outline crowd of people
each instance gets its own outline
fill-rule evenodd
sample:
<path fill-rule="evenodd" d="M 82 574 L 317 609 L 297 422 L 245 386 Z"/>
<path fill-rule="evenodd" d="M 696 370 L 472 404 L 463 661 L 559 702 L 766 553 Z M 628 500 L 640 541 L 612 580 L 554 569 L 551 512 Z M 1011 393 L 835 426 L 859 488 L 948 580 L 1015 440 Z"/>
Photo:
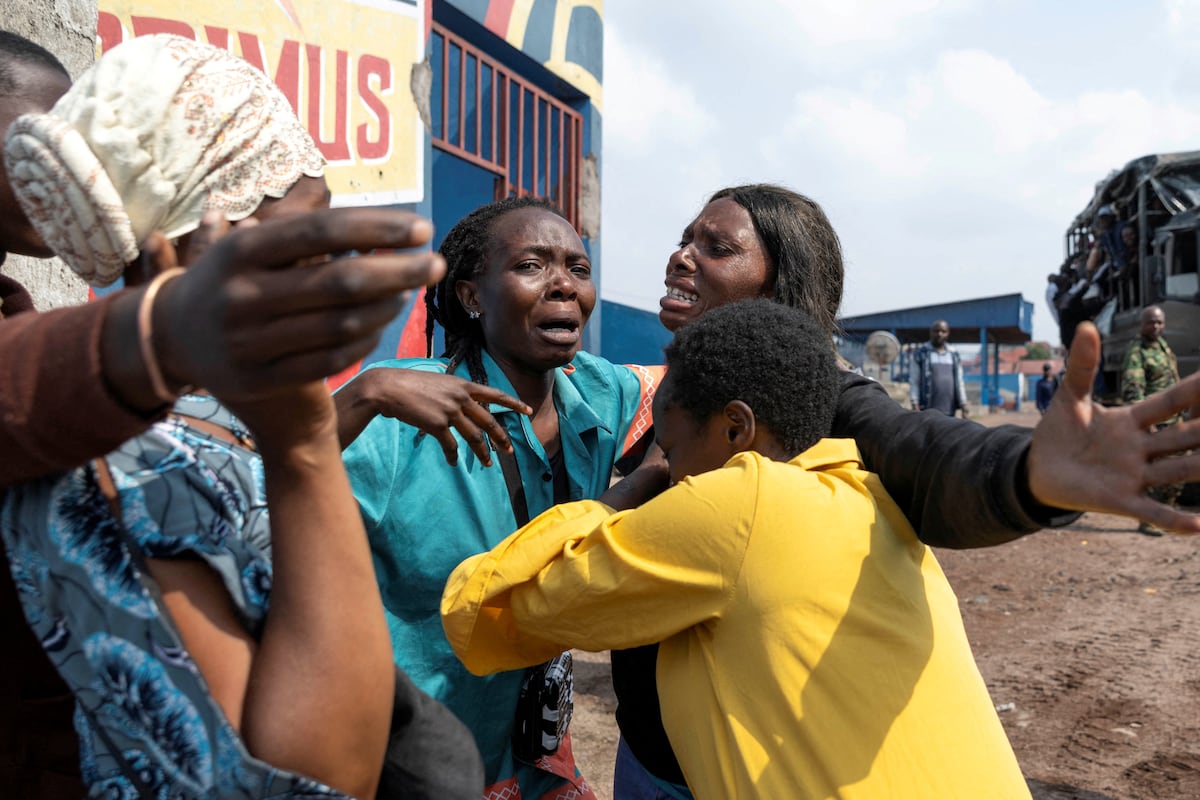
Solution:
<path fill-rule="evenodd" d="M 329 209 L 321 155 L 270 80 L 223 50 L 169 35 L 139 37 L 108 51 L 74 86 L 50 53 L 12 34 L 0 34 L 0 121 L 6 129 L 0 208 L 4 251 L 59 256 L 94 286 L 124 278 L 124 288 L 90 305 L 39 314 L 17 283 L 0 282 L 0 523 L 11 579 L 0 596 L 14 679 L 6 681 L 0 779 L 24 796 L 592 798 L 571 754 L 569 648 L 611 650 L 621 741 L 614 784 L 617 798 L 1029 796 L 970 652 L 952 594 L 928 546 L 991 547 L 1073 519 L 1084 509 L 1128 514 L 1170 530 L 1200 532 L 1200 519 L 1146 496 L 1145 488 L 1197 477 L 1197 457 L 1164 458 L 1200 444 L 1200 423 L 1181 422 L 1165 437 L 1149 431 L 1200 400 L 1200 380 L 1190 378 L 1132 405 L 1104 410 L 1089 399 L 1100 350 L 1096 328 L 1081 322 L 1065 379 L 1037 429 L 987 428 L 944 414 L 901 409 L 876 382 L 836 368 L 831 344 L 845 276 L 839 239 L 818 203 L 785 187 L 758 183 L 715 191 L 668 258 L 660 321 L 676 335 L 663 365 L 621 366 L 580 350 L 596 297 L 587 247 L 555 206 L 530 197 L 502 199 L 466 215 L 429 254 L 430 223 L 389 209 Z M 410 290 L 424 288 L 430 327 L 446 334 L 442 356 L 375 364 L 331 397 L 321 381 L 369 353 Z"/>

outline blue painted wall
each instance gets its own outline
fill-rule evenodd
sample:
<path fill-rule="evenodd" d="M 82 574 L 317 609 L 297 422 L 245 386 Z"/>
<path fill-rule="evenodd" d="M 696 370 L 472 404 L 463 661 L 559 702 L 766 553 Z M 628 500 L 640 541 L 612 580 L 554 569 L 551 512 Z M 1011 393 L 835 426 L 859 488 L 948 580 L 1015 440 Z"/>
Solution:
<path fill-rule="evenodd" d="M 989 390 L 989 398 L 995 401 L 995 395 L 990 391 L 992 387 L 1011 393 L 1015 400 L 1015 410 L 1020 410 L 1022 402 L 1029 399 L 1025 384 L 1029 383 L 1021 373 L 1002 373 L 998 375 L 989 375 L 987 386 Z M 983 378 L 980 374 L 964 375 L 964 382 L 969 385 L 978 386 Z"/>
<path fill-rule="evenodd" d="M 671 333 L 660 324 L 656 312 L 645 311 L 615 302 L 602 301 L 600 355 L 614 363 L 655 365 L 663 362 L 662 348 L 671 340 Z"/>

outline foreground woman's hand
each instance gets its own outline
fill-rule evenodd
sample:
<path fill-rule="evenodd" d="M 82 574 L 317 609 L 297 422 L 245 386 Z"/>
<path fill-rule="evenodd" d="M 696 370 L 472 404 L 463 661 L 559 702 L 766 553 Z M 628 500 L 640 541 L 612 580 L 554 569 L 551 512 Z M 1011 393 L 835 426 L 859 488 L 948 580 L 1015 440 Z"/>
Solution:
<path fill-rule="evenodd" d="M 511 452 L 512 446 L 506 430 L 487 408 L 487 404 L 498 404 L 526 415 L 533 411 L 523 402 L 495 388 L 468 381 L 453 375 L 400 368 L 381 367 L 365 371 L 335 394 L 339 437 L 343 448 L 349 445 L 375 416 L 394 418 L 435 437 L 442 446 L 447 462 L 453 466 L 458 461 L 458 442 L 452 432 L 456 430 L 485 465 L 490 466 L 492 462 L 489 440 L 500 450 Z"/>
<path fill-rule="evenodd" d="M 390 641 L 366 535 L 341 461 L 333 403 L 323 382 L 318 380 L 257 398 L 230 403 L 230 407 L 252 431 L 261 457 L 270 520 L 272 573 L 270 607 L 259 637 L 253 637 L 239 620 L 219 576 L 200 561 L 155 559 L 149 564 L 189 652 L 226 715 L 254 757 L 317 779 L 355 797 L 373 797 L 378 783 L 391 720 L 394 673 Z"/>
<path fill-rule="evenodd" d="M 1059 508 L 1120 514 L 1179 532 L 1200 533 L 1200 516 L 1175 510 L 1145 495 L 1149 486 L 1200 480 L 1200 454 L 1187 454 L 1190 449 L 1200 447 L 1200 374 L 1193 375 L 1168 389 L 1130 406 L 1106 408 L 1093 402 L 1090 394 L 1100 357 L 1100 336 L 1092 323 L 1082 323 L 1077 330 L 1064 380 L 1034 432 L 1028 459 L 1029 488 L 1038 502 Z M 1193 419 L 1151 434 L 1154 423 L 1191 408 Z"/>
<path fill-rule="evenodd" d="M 182 276 L 164 285 L 154 306 L 154 341 L 165 376 L 177 385 L 198 384 L 225 400 L 258 395 L 320 379 L 355 363 L 374 348 L 384 328 L 402 308 L 405 292 L 439 280 L 445 262 L 435 252 L 371 253 L 378 248 L 415 248 L 427 245 L 433 232 L 430 222 L 410 213 L 380 208 L 340 208 L 287 217 L 231 231 L 202 252 Z M 356 250 L 362 255 L 325 257 Z"/>

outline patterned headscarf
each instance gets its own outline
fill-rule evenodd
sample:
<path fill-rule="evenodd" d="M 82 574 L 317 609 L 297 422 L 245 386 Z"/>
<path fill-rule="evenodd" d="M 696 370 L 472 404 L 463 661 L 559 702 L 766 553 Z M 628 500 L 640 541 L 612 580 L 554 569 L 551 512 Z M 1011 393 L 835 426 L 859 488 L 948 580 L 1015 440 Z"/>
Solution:
<path fill-rule="evenodd" d="M 196 229 L 205 210 L 220 208 L 231 222 L 251 215 L 266 197 L 280 198 L 303 176 L 321 176 L 325 161 L 285 98 L 264 73 L 225 50 L 173 35 L 137 37 L 106 52 L 47 113 L 21 116 L 10 128 L 3 148 L 6 167 L 15 194 L 33 225 L 55 252 L 88 282 L 101 287 L 112 283 L 138 254 L 140 242 L 157 229 L 171 239 Z"/>

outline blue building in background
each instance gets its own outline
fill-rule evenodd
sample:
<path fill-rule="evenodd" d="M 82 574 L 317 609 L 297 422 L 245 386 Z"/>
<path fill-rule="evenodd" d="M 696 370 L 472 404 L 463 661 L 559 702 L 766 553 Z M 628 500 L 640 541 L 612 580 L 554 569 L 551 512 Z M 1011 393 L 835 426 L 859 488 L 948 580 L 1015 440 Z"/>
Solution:
<path fill-rule="evenodd" d="M 602 301 L 603 311 L 601 322 L 601 355 L 614 363 L 652 365 L 661 364 L 663 359 L 663 347 L 671 340 L 671 333 L 661 325 L 656 312 L 647 311 L 610 301 Z"/>

